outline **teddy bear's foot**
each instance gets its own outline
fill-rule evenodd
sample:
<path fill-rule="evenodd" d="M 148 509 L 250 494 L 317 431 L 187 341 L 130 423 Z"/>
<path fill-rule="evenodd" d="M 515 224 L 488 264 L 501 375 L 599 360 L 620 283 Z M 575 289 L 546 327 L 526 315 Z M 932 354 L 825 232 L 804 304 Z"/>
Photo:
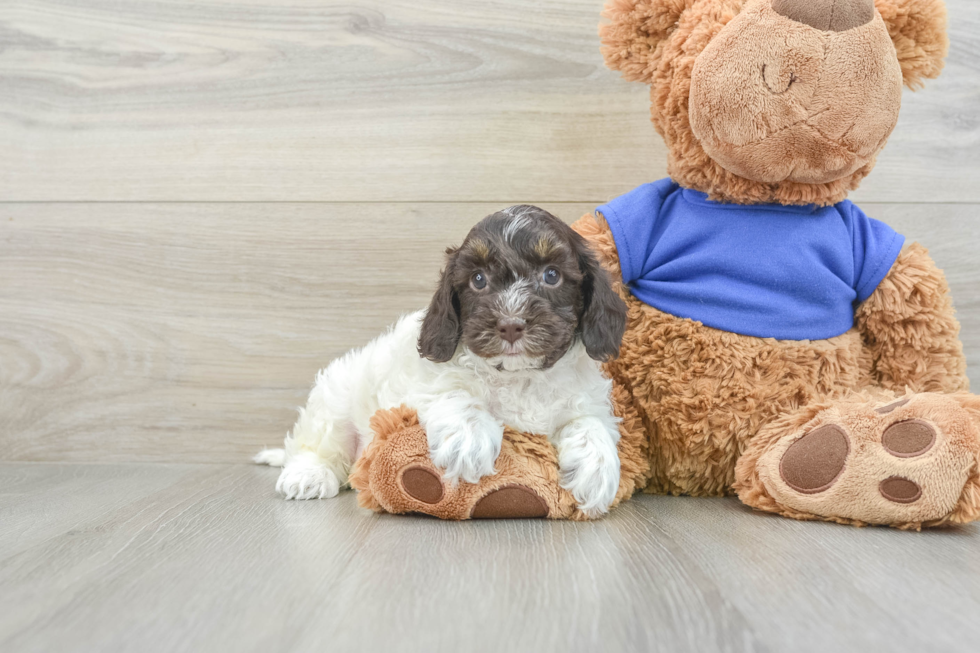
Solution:
<path fill-rule="evenodd" d="M 415 511 L 451 519 L 524 518 L 545 518 L 549 516 L 550 509 L 545 499 L 532 489 L 520 483 L 514 482 L 501 484 L 501 478 L 487 486 L 495 489 L 482 488 L 474 493 L 473 486 L 460 488 L 445 483 L 436 469 L 418 464 L 411 464 L 398 474 L 398 489 L 406 497 L 426 505 L 417 507 Z"/>
<path fill-rule="evenodd" d="M 461 482 L 455 485 L 444 480 L 440 471 L 430 460 L 427 439 L 414 411 L 401 408 L 377 413 L 372 421 L 375 438 L 358 459 L 350 476 L 351 486 L 359 492 L 358 500 L 361 505 L 381 512 L 402 513 L 420 513 L 451 520 L 490 518 L 585 518 L 576 508 L 573 497 L 561 487 L 556 453 L 544 437 L 523 435 L 506 429 L 501 452 L 495 464 L 497 474 L 483 478 L 476 484 Z"/>
<path fill-rule="evenodd" d="M 980 515 L 980 480 L 977 473 L 980 456 L 980 398 L 967 394 L 948 395 L 921 393 L 881 402 L 859 395 L 820 407 L 806 408 L 762 431 L 738 464 L 736 489 L 744 502 L 755 507 L 802 519 L 815 518 L 855 524 L 882 524 L 908 528 L 972 521 Z"/>

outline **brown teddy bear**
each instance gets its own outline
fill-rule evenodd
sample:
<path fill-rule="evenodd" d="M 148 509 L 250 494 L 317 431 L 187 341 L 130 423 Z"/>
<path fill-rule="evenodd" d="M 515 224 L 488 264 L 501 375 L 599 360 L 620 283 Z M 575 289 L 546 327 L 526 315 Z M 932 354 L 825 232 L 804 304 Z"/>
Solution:
<path fill-rule="evenodd" d="M 735 493 L 749 506 L 795 518 L 913 528 L 968 522 L 980 515 L 980 398 L 968 393 L 965 361 L 946 281 L 924 248 L 901 237 L 844 198 L 868 174 L 898 119 L 902 84 L 914 88 L 940 72 L 947 48 L 945 8 L 941 0 L 609 0 L 600 31 L 606 63 L 629 79 L 651 85 L 652 123 L 668 144 L 670 178 L 639 187 L 573 225 L 594 247 L 630 309 L 620 357 L 606 365 L 621 426 L 622 477 L 617 502 L 638 491 L 709 496 Z M 496 474 L 474 485 L 448 486 L 428 459 L 426 438 L 412 411 L 405 409 L 375 415 L 376 438 L 356 464 L 350 479 L 363 506 L 395 513 L 419 512 L 450 519 L 481 517 L 583 518 L 560 483 L 555 452 L 541 437 L 507 431 Z"/>

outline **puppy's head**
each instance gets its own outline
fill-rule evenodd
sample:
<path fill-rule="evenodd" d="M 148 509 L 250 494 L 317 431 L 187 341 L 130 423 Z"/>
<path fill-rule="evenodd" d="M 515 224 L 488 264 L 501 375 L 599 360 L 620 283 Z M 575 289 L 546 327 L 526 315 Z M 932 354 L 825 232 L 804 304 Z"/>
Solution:
<path fill-rule="evenodd" d="M 590 357 L 601 361 L 618 355 L 626 320 L 626 306 L 613 290 L 608 277 L 582 238 L 558 218 L 539 208 L 522 204 L 490 215 L 473 228 L 460 247 L 447 249 L 448 261 L 421 328 L 418 351 L 424 357 L 441 363 L 451 359 L 460 343 L 501 371 L 548 368 L 561 358 L 577 338 L 581 338 Z"/>

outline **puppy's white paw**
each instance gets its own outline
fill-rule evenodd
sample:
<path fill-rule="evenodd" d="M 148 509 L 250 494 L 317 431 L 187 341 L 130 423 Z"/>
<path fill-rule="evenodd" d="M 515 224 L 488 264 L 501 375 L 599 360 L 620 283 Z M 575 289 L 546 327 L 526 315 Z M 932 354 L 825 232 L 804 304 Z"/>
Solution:
<path fill-rule="evenodd" d="M 501 450 L 503 434 L 503 428 L 489 414 L 469 419 L 461 419 L 453 426 L 428 428 L 427 433 L 429 441 L 431 461 L 444 470 L 444 478 L 449 482 L 455 484 L 461 479 L 469 483 L 477 483 L 481 477 L 496 474 L 494 464 Z"/>
<path fill-rule="evenodd" d="M 618 490 L 620 477 L 620 466 L 618 457 L 611 459 L 605 457 L 599 460 L 583 460 L 572 466 L 561 465 L 562 486 L 572 494 L 580 510 L 590 518 L 596 518 L 608 512 Z"/>
<path fill-rule="evenodd" d="M 303 459 L 297 459 L 286 464 L 281 473 L 276 485 L 276 491 L 288 500 L 294 499 L 299 500 L 333 498 L 339 493 L 340 484 L 336 474 L 323 464 Z"/>
<path fill-rule="evenodd" d="M 599 424 L 584 424 L 580 422 L 568 426 L 563 432 L 558 448 L 561 485 L 573 495 L 580 510 L 590 518 L 596 518 L 607 513 L 618 491 L 620 480 L 620 463 L 615 439 Z"/>

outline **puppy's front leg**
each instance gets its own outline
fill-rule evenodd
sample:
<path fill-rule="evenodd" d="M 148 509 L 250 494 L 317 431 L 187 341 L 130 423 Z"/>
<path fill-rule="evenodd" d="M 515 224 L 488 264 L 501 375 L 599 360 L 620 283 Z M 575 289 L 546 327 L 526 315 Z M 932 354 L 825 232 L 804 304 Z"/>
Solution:
<path fill-rule="evenodd" d="M 454 484 L 460 479 L 470 483 L 477 483 L 481 477 L 495 474 L 494 464 L 501 450 L 503 435 L 503 425 L 492 416 L 478 399 L 462 391 L 454 391 L 441 396 L 419 408 L 420 423 L 426 430 L 432 463 L 444 470 L 444 478 Z"/>
<path fill-rule="evenodd" d="M 558 455 L 563 487 L 573 495 L 580 509 L 590 518 L 595 518 L 607 512 L 618 491 L 620 478 L 620 463 L 617 447 L 619 432 L 613 421 L 592 416 L 583 416 L 570 421 L 561 428 L 553 439 Z"/>

